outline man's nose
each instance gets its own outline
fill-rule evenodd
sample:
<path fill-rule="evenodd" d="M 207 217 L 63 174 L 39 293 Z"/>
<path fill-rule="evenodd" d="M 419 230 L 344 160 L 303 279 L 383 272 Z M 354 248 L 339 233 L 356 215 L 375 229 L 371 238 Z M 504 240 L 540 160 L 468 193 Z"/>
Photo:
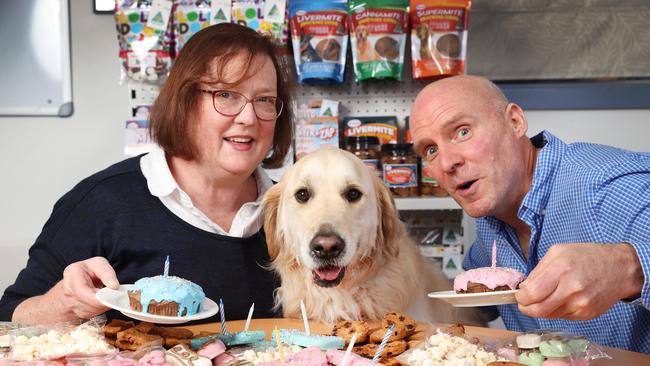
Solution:
<path fill-rule="evenodd" d="M 443 173 L 453 173 L 463 162 L 463 156 L 451 146 L 443 151 L 439 151 L 437 159 L 440 167 Z"/>

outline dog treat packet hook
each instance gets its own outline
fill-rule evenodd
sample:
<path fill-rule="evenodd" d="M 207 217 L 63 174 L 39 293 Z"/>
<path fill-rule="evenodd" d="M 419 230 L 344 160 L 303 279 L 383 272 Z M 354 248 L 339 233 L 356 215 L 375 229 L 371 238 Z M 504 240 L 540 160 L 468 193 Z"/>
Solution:
<path fill-rule="evenodd" d="M 412 74 L 415 79 L 439 77 L 464 74 L 466 55 L 469 15 L 472 0 L 410 0 L 411 42 Z"/>
<path fill-rule="evenodd" d="M 366 80 L 371 78 L 380 79 L 388 78 L 402 80 L 407 29 L 408 27 L 408 0 L 350 0 L 348 4 L 352 54 L 356 81 Z"/>
<path fill-rule="evenodd" d="M 294 0 L 289 3 L 289 11 L 293 50 L 298 79 L 301 83 L 325 80 L 331 80 L 339 83 L 343 82 L 348 39 L 347 0 L 330 0 L 324 1 L 302 0 Z"/>

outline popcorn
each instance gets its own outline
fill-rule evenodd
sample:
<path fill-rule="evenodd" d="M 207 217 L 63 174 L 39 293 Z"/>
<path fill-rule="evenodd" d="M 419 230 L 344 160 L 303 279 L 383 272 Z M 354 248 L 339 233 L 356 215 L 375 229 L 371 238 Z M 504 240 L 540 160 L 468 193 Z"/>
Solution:
<path fill-rule="evenodd" d="M 103 335 L 98 328 L 86 324 L 82 324 L 68 333 L 61 333 L 55 330 L 51 330 L 38 336 L 29 337 L 22 335 L 15 337 L 12 350 L 12 358 L 17 361 L 28 361 L 38 359 L 53 359 L 62 357 L 68 354 L 78 353 L 85 354 L 107 353 L 114 350 L 105 340 Z"/>
<path fill-rule="evenodd" d="M 476 345 L 461 337 L 453 336 L 438 330 L 437 334 L 431 336 L 427 341 L 424 349 L 414 349 L 408 359 L 409 365 L 418 366 L 484 366 L 491 362 L 504 360 Z"/>
<path fill-rule="evenodd" d="M 264 362 L 269 362 L 277 360 L 280 360 L 280 353 L 277 348 L 270 347 L 263 351 L 256 351 L 251 349 L 247 350 L 242 354 L 242 358 L 247 361 L 251 363 L 256 364 Z M 285 358 L 290 355 L 296 353 L 302 349 L 301 347 L 295 345 L 287 346 L 285 345 L 283 348 Z"/>

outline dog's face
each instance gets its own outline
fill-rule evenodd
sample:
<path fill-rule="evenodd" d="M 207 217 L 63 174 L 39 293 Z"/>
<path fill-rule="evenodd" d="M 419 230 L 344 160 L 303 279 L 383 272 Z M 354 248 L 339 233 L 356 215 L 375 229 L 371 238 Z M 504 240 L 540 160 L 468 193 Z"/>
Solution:
<path fill-rule="evenodd" d="M 355 30 L 355 34 L 357 42 L 361 44 L 367 41 L 369 33 L 368 29 L 364 27 L 357 27 Z"/>
<path fill-rule="evenodd" d="M 311 276 L 315 284 L 324 287 L 338 286 L 346 277 L 346 268 L 349 273 L 382 245 L 387 227 L 382 222 L 382 210 L 388 205 L 394 208 L 390 194 L 373 172 L 354 155 L 336 148 L 323 148 L 304 157 L 285 173 L 284 178 L 265 195 L 265 229 L 271 257 L 287 263 L 292 263 Z"/>
<path fill-rule="evenodd" d="M 428 41 L 430 34 L 429 28 L 427 24 L 422 23 L 417 25 L 416 29 L 416 33 L 418 38 L 423 41 Z"/>

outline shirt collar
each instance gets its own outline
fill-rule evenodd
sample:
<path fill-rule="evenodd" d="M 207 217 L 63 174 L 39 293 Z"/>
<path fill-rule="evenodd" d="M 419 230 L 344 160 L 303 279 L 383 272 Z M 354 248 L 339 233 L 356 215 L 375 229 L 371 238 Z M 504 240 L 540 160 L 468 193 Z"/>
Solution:
<path fill-rule="evenodd" d="M 176 190 L 181 190 L 174 178 L 170 170 L 168 163 L 166 159 L 164 150 L 158 145 L 154 145 L 150 152 L 142 157 L 140 162 L 142 171 L 147 181 L 147 185 L 150 192 L 153 196 L 160 197 L 169 195 Z M 273 184 L 272 180 L 261 166 L 258 166 L 253 174 L 255 178 L 258 192 L 257 200 L 254 202 L 260 202 L 263 195 Z"/>
<path fill-rule="evenodd" d="M 542 131 L 541 133 L 531 138 L 531 142 L 537 147 L 541 147 L 537 155 L 535 167 L 530 191 L 524 196 L 518 212 L 518 217 L 522 218 L 524 212 L 528 210 L 538 215 L 543 215 L 552 189 L 556 174 L 557 168 L 562 159 L 562 156 L 566 148 L 566 144 L 550 133 L 546 131 Z"/>

